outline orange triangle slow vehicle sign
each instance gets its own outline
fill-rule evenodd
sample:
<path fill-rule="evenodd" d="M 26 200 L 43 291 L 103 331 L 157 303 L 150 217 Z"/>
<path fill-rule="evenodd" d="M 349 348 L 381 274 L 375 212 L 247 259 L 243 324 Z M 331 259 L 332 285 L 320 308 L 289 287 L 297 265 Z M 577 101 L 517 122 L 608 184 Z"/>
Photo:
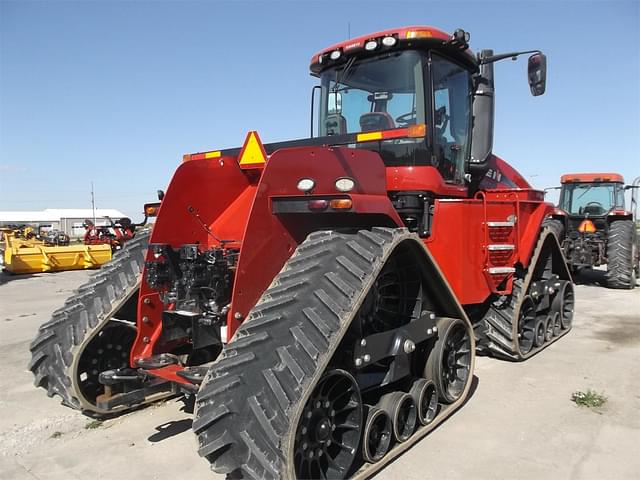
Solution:
<path fill-rule="evenodd" d="M 247 136 L 239 156 L 239 165 L 244 168 L 248 168 L 261 167 L 266 162 L 267 156 L 262 143 L 257 132 L 255 131 L 250 131 Z"/>

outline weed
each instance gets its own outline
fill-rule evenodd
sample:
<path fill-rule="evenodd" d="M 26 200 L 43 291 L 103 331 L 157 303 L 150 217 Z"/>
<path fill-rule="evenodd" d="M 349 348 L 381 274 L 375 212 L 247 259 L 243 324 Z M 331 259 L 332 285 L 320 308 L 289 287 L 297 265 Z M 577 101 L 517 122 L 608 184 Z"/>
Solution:
<path fill-rule="evenodd" d="M 101 427 L 103 423 L 102 421 L 98 420 L 92 420 L 86 424 L 84 428 L 87 429 L 96 429 Z"/>
<path fill-rule="evenodd" d="M 572 394 L 571 400 L 577 404 L 578 406 L 582 406 L 590 408 L 597 408 L 603 406 L 607 402 L 607 398 L 602 394 L 589 389 L 585 392 L 581 391 L 577 391 Z"/>

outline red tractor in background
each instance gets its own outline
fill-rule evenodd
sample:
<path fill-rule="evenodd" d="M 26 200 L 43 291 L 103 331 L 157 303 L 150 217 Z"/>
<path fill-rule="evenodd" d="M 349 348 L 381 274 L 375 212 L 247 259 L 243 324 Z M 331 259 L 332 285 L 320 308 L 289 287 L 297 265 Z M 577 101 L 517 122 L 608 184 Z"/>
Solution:
<path fill-rule="evenodd" d="M 97 245 L 110 244 L 113 253 L 122 249 L 125 243 L 133 239 L 139 228 L 146 226 L 149 218 L 156 217 L 164 194 L 163 190 L 158 190 L 158 198 L 159 202 L 144 204 L 144 218 L 141 223 L 135 224 L 127 216 L 114 221 L 109 217 L 103 217 L 110 223 L 107 225 L 95 225 L 93 221 L 89 219 L 84 220 L 83 225 L 85 229 L 84 242 L 85 245 Z M 146 243 L 148 234 L 144 238 Z"/>
<path fill-rule="evenodd" d="M 121 249 L 125 242 L 133 238 L 135 227 L 129 218 L 124 217 L 114 222 L 110 218 L 106 217 L 110 225 L 96 225 L 89 219 L 85 219 L 83 225 L 85 229 L 84 242 L 85 245 L 98 245 L 107 244 L 111 245 L 113 251 Z"/>
<path fill-rule="evenodd" d="M 609 288 L 630 289 L 635 287 L 640 272 L 635 207 L 636 203 L 636 191 L 640 179 L 636 179 L 633 185 L 625 186 L 623 177 L 615 173 L 580 173 L 562 175 L 561 182 L 559 204 L 549 224 L 559 238 L 566 258 L 572 270 L 577 273 L 581 269 L 607 265 L 606 281 Z M 625 191 L 632 189 L 631 211 L 625 207 Z"/>
<path fill-rule="evenodd" d="M 492 153 L 495 62 L 529 52 L 528 79 L 533 96 L 545 91 L 546 57 L 538 51 L 495 54 L 489 49 L 474 55 L 468 47 L 469 34 L 459 29 L 452 35 L 431 27 L 406 27 L 366 35 L 331 46 L 312 56 L 310 70 L 319 80 L 318 137 L 263 145 L 256 133 L 251 131 L 243 147 L 185 155 L 167 190 L 149 240 L 138 236 L 43 325 L 31 346 L 35 384 L 60 397 L 66 405 L 96 415 L 113 414 L 179 391 L 196 397 L 194 428 L 201 453 L 216 471 L 255 479 L 288 478 L 345 478 L 371 475 L 450 416 L 469 396 L 476 351 L 514 361 L 525 360 L 565 335 L 571 328 L 574 304 L 573 284 L 555 233 L 542 224 L 555 208 L 512 167 Z"/>

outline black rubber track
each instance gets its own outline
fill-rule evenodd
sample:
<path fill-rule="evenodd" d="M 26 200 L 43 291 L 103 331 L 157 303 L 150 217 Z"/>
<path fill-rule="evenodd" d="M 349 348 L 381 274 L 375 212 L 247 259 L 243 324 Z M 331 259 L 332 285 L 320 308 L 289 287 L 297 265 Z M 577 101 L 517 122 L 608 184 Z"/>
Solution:
<path fill-rule="evenodd" d="M 75 362 L 90 339 L 106 325 L 114 314 L 138 291 L 141 274 L 149 241 L 150 231 L 144 231 L 139 233 L 120 250 L 110 262 L 106 264 L 84 284 L 77 289 L 66 301 L 63 307 L 55 311 L 49 321 L 40 326 L 37 336 L 30 346 L 32 357 L 28 367 L 35 376 L 34 385 L 45 389 L 50 397 L 57 395 L 61 397 L 63 404 L 72 408 L 99 414 L 110 413 L 100 411 L 77 392 L 72 370 Z"/>
<path fill-rule="evenodd" d="M 542 228 L 549 228 L 555 235 L 561 247 L 564 240 L 565 234 L 565 227 L 563 223 L 559 220 L 551 218 L 546 218 L 542 223 Z"/>
<path fill-rule="evenodd" d="M 193 428 L 198 438 L 200 455 L 206 458 L 215 472 L 239 474 L 244 478 L 259 479 L 294 479 L 293 443 L 299 415 L 308 395 L 326 368 L 358 308 L 393 249 L 402 241 L 421 241 L 405 229 L 375 229 L 350 235 L 333 232 L 319 232 L 312 234 L 298 248 L 210 369 L 197 395 Z"/>
<path fill-rule="evenodd" d="M 636 279 L 635 262 L 633 249 L 636 238 L 635 223 L 631 220 L 618 220 L 611 223 L 608 236 L 607 245 L 607 266 L 606 279 L 608 288 L 621 289 L 631 289 L 635 287 Z"/>
<path fill-rule="evenodd" d="M 556 341 L 567 333 L 570 329 L 563 330 L 558 337 L 554 337 L 550 342 L 546 342 L 541 346 L 535 346 L 525 354 L 521 353 L 518 345 L 517 326 L 520 306 L 534 274 L 536 268 L 531 268 L 539 259 L 544 244 L 548 235 L 555 234 L 552 228 L 544 228 L 541 233 L 534 249 L 529 268 L 525 270 L 522 278 L 515 278 L 511 295 L 492 304 L 482 320 L 482 328 L 483 332 L 477 339 L 480 351 L 488 352 L 497 357 L 509 360 L 523 361 Z M 564 276 L 570 279 L 570 275 L 566 263 L 563 262 Z M 558 253 L 562 255 L 561 249 Z"/>

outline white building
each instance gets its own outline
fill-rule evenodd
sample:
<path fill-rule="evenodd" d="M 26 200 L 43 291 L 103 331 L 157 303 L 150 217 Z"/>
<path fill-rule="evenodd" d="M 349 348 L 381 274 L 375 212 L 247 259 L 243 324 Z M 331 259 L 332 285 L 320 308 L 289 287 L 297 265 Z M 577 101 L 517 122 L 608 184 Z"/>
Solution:
<path fill-rule="evenodd" d="M 47 231 L 54 229 L 63 231 L 71 237 L 82 237 L 85 232 L 83 225 L 85 219 L 94 220 L 94 211 L 91 209 L 46 209 L 42 211 L 0 211 L 0 227 L 13 226 L 29 225 L 41 230 Z M 124 214 L 114 209 L 95 209 L 95 224 L 98 225 L 110 225 L 109 218 L 114 221 L 126 216 Z"/>

